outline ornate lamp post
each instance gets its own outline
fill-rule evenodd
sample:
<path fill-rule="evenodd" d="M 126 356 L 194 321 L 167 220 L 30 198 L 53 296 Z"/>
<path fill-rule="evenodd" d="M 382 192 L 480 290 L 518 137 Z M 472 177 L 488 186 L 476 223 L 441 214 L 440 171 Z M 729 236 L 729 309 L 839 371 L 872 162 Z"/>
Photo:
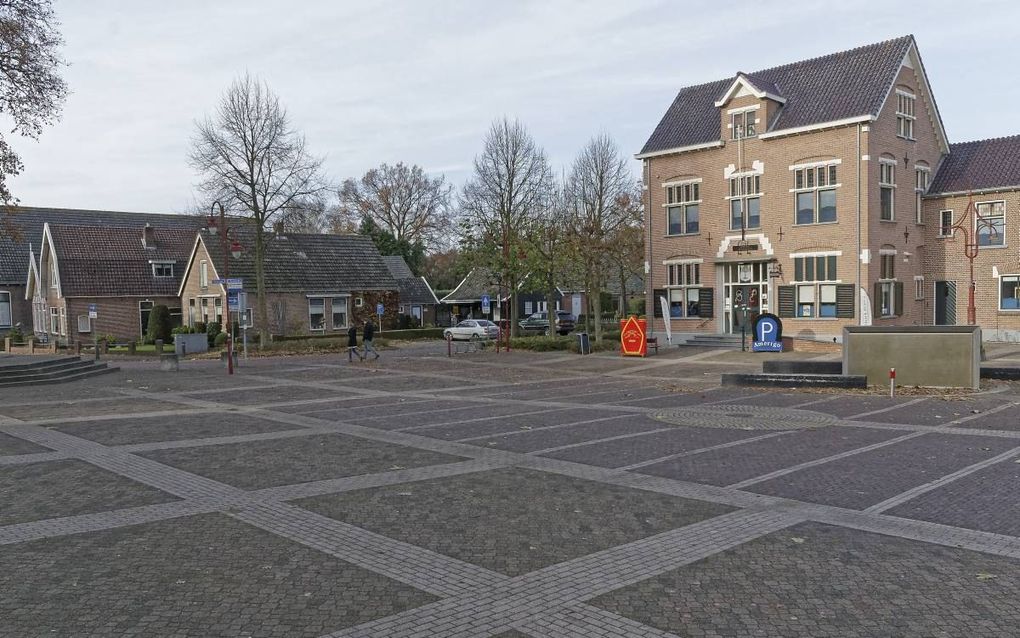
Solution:
<path fill-rule="evenodd" d="M 213 201 L 208 219 L 207 230 L 210 234 L 220 234 L 224 268 L 222 278 L 225 280 L 229 279 L 229 267 L 231 258 L 239 258 L 243 251 L 241 244 L 235 239 L 229 240 L 230 230 L 227 225 L 224 208 L 219 201 Z M 233 326 L 230 314 L 230 284 L 226 283 L 224 287 L 227 291 L 226 309 L 227 337 L 226 345 L 228 374 L 233 375 Z M 218 206 L 218 219 L 214 212 Z"/>
<path fill-rule="evenodd" d="M 976 307 L 975 302 L 976 282 L 974 274 L 974 261 L 979 253 L 981 230 L 987 228 L 989 237 L 994 239 L 998 234 L 994 222 L 980 215 L 974 204 L 972 194 L 968 194 L 968 203 L 963 215 L 951 228 L 954 233 L 958 230 L 964 234 L 964 253 L 969 262 L 969 277 L 968 296 L 967 319 L 968 325 L 976 325 Z M 973 222 L 970 220 L 973 215 Z"/>

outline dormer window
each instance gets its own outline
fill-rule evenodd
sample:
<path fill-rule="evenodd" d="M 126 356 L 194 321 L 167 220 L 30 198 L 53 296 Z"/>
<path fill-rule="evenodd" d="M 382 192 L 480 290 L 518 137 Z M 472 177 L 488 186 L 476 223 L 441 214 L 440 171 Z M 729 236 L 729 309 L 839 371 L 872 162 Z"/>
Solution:
<path fill-rule="evenodd" d="M 756 136 L 756 123 L 757 109 L 753 110 L 748 110 L 731 114 L 731 139 L 736 140 Z"/>
<path fill-rule="evenodd" d="M 159 278 L 170 278 L 174 277 L 174 263 L 170 262 L 152 262 L 152 268 L 153 276 Z"/>
<path fill-rule="evenodd" d="M 914 140 L 915 102 L 916 99 L 914 95 L 905 91 L 897 90 L 896 94 L 897 98 L 897 108 L 896 112 L 897 120 L 897 136 L 907 139 Z"/>

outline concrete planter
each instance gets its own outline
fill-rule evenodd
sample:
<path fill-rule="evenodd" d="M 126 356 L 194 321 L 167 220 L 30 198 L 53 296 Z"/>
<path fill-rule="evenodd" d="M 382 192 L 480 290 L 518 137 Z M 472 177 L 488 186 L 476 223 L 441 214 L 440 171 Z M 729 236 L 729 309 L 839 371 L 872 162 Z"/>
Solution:
<path fill-rule="evenodd" d="M 175 353 L 180 357 L 190 354 L 203 353 L 208 352 L 208 336 L 204 333 L 196 333 L 194 334 L 178 334 L 174 335 L 174 341 Z"/>

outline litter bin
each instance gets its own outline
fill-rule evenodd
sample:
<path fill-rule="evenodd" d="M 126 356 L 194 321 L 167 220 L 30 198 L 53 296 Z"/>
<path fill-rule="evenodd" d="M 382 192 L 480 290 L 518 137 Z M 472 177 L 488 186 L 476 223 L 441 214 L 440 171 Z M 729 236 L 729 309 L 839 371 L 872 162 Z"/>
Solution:
<path fill-rule="evenodd" d="M 590 344 L 589 335 L 586 331 L 577 333 L 579 352 L 581 354 L 590 354 Z"/>

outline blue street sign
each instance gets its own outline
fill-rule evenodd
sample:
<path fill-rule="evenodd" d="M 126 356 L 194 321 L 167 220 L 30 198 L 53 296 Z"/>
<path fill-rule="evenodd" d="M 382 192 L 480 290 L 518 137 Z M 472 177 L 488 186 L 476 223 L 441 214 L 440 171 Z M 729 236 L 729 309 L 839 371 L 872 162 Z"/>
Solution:
<path fill-rule="evenodd" d="M 759 316 L 755 321 L 753 328 L 753 332 L 754 340 L 752 344 L 752 351 L 757 352 L 782 352 L 782 323 L 780 319 L 774 315 L 766 313 Z"/>
<path fill-rule="evenodd" d="M 88 305 L 88 315 L 89 319 L 96 319 L 98 316 L 98 311 L 97 304 L 93 303 Z"/>
<path fill-rule="evenodd" d="M 380 316 L 384 315 L 384 304 L 382 303 L 378 303 L 376 309 L 376 314 Z"/>
<path fill-rule="evenodd" d="M 228 288 L 227 295 L 228 311 L 233 312 L 240 311 L 240 304 L 239 298 L 241 290 L 233 288 Z"/>
<path fill-rule="evenodd" d="M 239 289 L 243 288 L 243 278 L 227 278 L 225 279 L 214 279 L 211 284 L 218 285 L 225 285 L 229 289 Z"/>
<path fill-rule="evenodd" d="M 88 305 L 88 308 L 89 312 L 97 312 L 97 304 L 93 303 L 92 303 Z"/>
<path fill-rule="evenodd" d="M 481 310 L 483 314 L 488 314 L 491 310 L 491 299 L 489 295 L 482 295 L 481 300 L 481 306 L 482 306 Z"/>

